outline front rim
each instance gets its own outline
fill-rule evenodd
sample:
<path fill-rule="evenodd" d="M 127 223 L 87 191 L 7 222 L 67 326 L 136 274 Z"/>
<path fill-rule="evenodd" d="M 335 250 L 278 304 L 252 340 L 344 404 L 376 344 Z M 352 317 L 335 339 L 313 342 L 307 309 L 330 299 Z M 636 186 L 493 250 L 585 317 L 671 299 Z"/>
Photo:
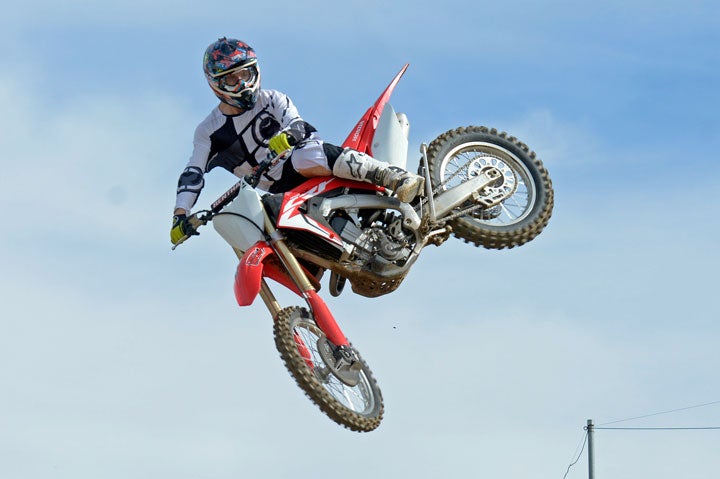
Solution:
<path fill-rule="evenodd" d="M 318 349 L 318 342 L 326 336 L 315 323 L 306 319 L 300 319 L 293 322 L 292 329 L 298 351 L 315 378 L 332 397 L 346 408 L 360 415 L 370 416 L 376 407 L 375 398 L 369 381 L 365 371 L 361 370 L 359 383 L 352 387 L 341 382 L 330 370 L 326 365 Z"/>
<path fill-rule="evenodd" d="M 514 154 L 508 150 L 498 145 L 486 142 L 472 142 L 461 144 L 450 151 L 442 160 L 439 173 L 441 183 L 445 190 L 461 184 L 491 167 L 498 169 L 502 175 L 502 182 L 490 186 L 503 192 L 508 197 L 499 204 L 485 210 L 476 210 L 472 216 L 475 221 L 482 224 L 492 226 L 510 226 L 521 222 L 531 214 L 537 200 L 537 193 L 531 173 L 524 163 Z"/>

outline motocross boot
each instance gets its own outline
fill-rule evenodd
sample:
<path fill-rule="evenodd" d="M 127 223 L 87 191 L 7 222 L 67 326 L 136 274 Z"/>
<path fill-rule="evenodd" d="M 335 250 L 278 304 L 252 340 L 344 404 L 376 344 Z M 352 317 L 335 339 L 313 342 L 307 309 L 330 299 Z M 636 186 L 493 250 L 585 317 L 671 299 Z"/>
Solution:
<path fill-rule="evenodd" d="M 402 169 L 377 160 L 369 155 L 347 148 L 338 157 L 333 167 L 333 175 L 341 178 L 371 183 L 392 190 L 401 202 L 408 203 L 423 192 L 424 178 Z"/>

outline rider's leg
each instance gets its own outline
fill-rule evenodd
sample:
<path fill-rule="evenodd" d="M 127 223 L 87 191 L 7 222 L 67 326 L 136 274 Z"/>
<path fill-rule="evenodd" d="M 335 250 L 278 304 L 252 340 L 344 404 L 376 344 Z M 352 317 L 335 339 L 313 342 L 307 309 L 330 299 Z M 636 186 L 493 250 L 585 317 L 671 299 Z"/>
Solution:
<path fill-rule="evenodd" d="M 305 177 L 333 175 L 341 178 L 372 183 L 393 190 L 400 201 L 405 202 L 410 202 L 423 191 L 424 179 L 402 169 L 377 160 L 368 155 L 348 148 L 344 149 L 327 143 L 311 140 L 294 151 L 291 158 L 293 169 Z"/>
<path fill-rule="evenodd" d="M 423 191 L 424 179 L 420 176 L 410 173 L 403 169 L 378 160 L 366 154 L 347 148 L 337 157 L 333 165 L 332 171 L 334 175 L 342 178 L 362 181 L 375 184 L 393 190 L 399 200 L 403 202 L 410 202 Z"/>
<path fill-rule="evenodd" d="M 310 140 L 303 143 L 295 148 L 290 159 L 292 163 L 293 169 L 303 176 L 308 178 L 318 176 L 328 176 L 332 175 L 332 170 L 329 164 L 329 157 L 333 156 L 331 152 L 329 155 L 322 141 L 318 140 Z"/>

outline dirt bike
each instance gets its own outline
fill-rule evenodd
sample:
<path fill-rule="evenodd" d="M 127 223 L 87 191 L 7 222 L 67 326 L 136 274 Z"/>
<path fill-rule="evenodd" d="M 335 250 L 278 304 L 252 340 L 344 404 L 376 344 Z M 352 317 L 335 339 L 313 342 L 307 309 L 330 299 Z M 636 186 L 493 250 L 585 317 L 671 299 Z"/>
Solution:
<path fill-rule="evenodd" d="M 347 281 L 355 294 L 374 298 L 396 291 L 425 246 L 442 244 L 452 235 L 485 248 L 499 249 L 519 246 L 535 238 L 548 223 L 553 207 L 553 188 L 547 171 L 526 144 L 502 132 L 484 127 L 471 126 L 448 131 L 422 147 L 418 174 L 425 176 L 425 192 L 411 203 L 402 203 L 382 187 L 333 177 L 316 177 L 283 194 L 261 194 L 255 187 L 264 171 L 288 155 L 291 150 L 262 161 L 252 175 L 244 177 L 213 204 L 210 209 L 194 213 L 189 219 L 195 229 L 212 221 L 216 230 L 232 247 L 240 259 L 233 288 L 239 306 L 248 306 L 259 295 L 273 316 L 275 344 L 289 372 L 311 400 L 331 419 L 354 431 L 371 431 L 380 425 L 384 409 L 382 394 L 366 362 L 346 338 L 325 302 L 318 295 L 322 273 L 329 271 L 328 289 L 334 297 L 341 294 Z M 388 100 L 408 65 L 404 66 L 356 125 L 343 145 L 405 169 L 407 156 L 409 124 L 406 115 L 395 112 Z M 304 300 L 305 306 L 282 307 L 270 289 L 268 278 L 292 291 Z"/>

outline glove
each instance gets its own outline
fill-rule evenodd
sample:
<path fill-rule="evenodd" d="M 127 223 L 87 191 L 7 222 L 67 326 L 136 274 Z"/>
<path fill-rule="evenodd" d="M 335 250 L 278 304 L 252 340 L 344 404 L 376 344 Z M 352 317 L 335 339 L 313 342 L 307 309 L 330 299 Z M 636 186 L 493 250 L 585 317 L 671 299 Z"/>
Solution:
<path fill-rule="evenodd" d="M 295 143 L 294 138 L 287 133 L 281 132 L 269 140 L 269 148 L 277 155 L 287 150 L 292 146 L 290 142 Z"/>
<path fill-rule="evenodd" d="M 173 217 L 173 223 L 170 234 L 171 241 L 175 246 L 184 236 L 198 235 L 197 231 L 193 227 L 189 222 L 187 216 L 184 214 L 180 214 Z"/>

